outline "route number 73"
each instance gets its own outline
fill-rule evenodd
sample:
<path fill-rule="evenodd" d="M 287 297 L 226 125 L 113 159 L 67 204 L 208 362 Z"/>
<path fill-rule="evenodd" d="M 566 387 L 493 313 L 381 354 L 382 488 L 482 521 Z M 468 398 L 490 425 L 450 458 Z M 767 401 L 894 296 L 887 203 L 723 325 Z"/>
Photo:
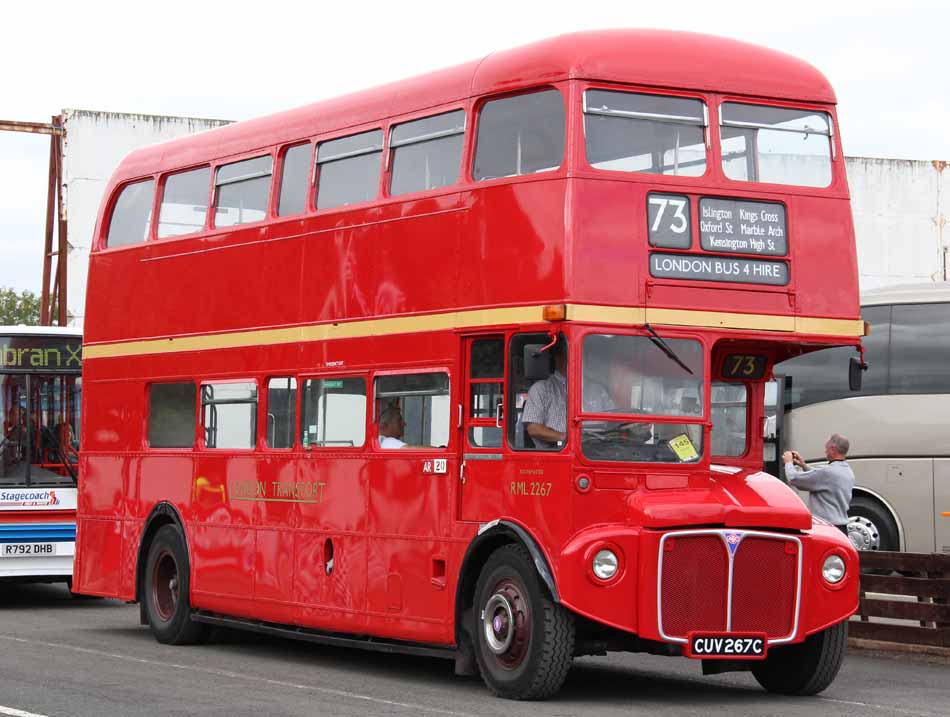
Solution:
<path fill-rule="evenodd" d="M 651 232 L 656 232 L 660 227 L 667 208 L 670 207 L 672 212 L 672 218 L 669 224 L 668 229 L 680 235 L 688 229 L 688 218 L 684 211 L 687 206 L 687 200 L 660 196 L 649 196 L 649 204 L 658 206 L 658 210 L 651 228 Z"/>

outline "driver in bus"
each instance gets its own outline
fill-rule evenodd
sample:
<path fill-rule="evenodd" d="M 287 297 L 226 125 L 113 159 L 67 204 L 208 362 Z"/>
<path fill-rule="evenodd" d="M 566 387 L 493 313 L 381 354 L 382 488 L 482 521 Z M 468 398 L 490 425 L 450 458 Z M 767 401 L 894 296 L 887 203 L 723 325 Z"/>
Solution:
<path fill-rule="evenodd" d="M 535 382 L 530 388 L 521 418 L 530 437 L 536 448 L 555 449 L 566 440 L 567 410 L 566 347 L 559 343 L 552 349 L 555 370 L 547 379 Z M 583 396 L 584 410 L 588 412 L 604 412 L 612 410 L 615 406 L 603 384 L 590 382 L 585 378 Z"/>

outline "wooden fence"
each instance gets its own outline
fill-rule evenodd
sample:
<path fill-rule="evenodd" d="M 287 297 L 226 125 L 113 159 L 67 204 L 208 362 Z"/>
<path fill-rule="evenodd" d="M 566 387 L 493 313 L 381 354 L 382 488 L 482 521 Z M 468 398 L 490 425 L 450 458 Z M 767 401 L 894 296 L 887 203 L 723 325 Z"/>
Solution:
<path fill-rule="evenodd" d="M 860 620 L 853 619 L 849 625 L 849 635 L 854 638 L 887 642 L 950 648 L 950 555 L 869 551 L 860 553 L 861 568 L 864 572 L 860 579 Z"/>

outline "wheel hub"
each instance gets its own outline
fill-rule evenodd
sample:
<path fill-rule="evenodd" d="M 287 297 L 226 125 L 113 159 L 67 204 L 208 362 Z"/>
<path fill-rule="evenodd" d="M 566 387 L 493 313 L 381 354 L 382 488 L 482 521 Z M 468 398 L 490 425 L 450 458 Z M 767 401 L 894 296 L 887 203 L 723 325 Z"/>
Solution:
<path fill-rule="evenodd" d="M 489 600 L 485 609 L 485 637 L 489 648 L 495 655 L 502 655 L 507 651 L 511 644 L 514 632 L 512 625 L 514 619 L 511 606 L 506 597 L 496 592 Z"/>
<path fill-rule="evenodd" d="M 173 556 L 168 552 L 162 552 L 156 562 L 152 587 L 153 604 L 161 620 L 167 622 L 173 618 L 177 609 L 179 598 L 179 577 L 177 564 Z"/>
<path fill-rule="evenodd" d="M 880 550 L 880 532 L 876 525 L 870 520 L 863 516 L 854 516 L 849 519 L 848 526 L 848 536 L 855 548 L 860 551 L 876 550 Z"/>
<path fill-rule="evenodd" d="M 523 587 L 520 582 L 512 578 L 504 578 L 497 583 L 493 592 L 486 602 L 481 614 L 482 632 L 485 645 L 500 667 L 507 670 L 513 670 L 520 666 L 528 652 L 531 639 L 531 624 L 529 604 Z"/>

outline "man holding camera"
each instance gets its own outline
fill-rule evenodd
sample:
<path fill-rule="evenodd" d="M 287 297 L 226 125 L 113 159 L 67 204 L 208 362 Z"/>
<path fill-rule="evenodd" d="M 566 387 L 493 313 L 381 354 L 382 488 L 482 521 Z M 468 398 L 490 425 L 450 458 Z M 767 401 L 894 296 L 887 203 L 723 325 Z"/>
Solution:
<path fill-rule="evenodd" d="M 822 518 L 836 526 L 847 536 L 848 512 L 855 480 L 853 472 L 846 459 L 849 448 L 849 442 L 847 438 L 837 433 L 830 436 L 825 445 L 825 454 L 828 461 L 827 465 L 812 469 L 805 462 L 797 451 L 790 450 L 783 453 L 786 477 L 790 486 L 809 493 L 808 507 L 813 515 Z"/>

